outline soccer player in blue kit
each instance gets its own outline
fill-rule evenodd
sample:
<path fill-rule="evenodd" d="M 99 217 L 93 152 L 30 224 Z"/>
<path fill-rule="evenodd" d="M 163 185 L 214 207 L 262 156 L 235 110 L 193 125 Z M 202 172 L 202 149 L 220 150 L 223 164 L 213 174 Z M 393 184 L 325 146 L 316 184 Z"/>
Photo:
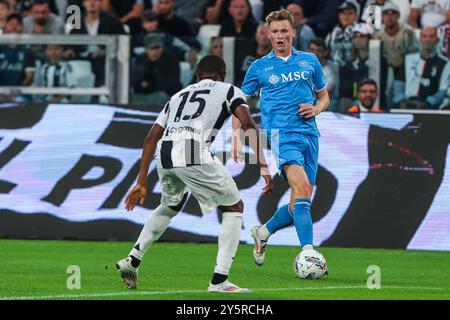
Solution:
<path fill-rule="evenodd" d="M 279 207 L 270 220 L 262 226 L 254 226 L 251 230 L 255 244 L 253 254 L 256 265 L 264 264 L 267 241 L 272 234 L 283 228 L 294 225 L 303 250 L 313 250 L 313 227 L 310 211 L 312 194 L 315 183 L 318 166 L 318 141 L 319 133 L 315 120 L 315 116 L 324 111 L 329 105 L 327 86 L 319 60 L 314 54 L 300 51 L 292 47 L 292 42 L 296 33 L 293 16 L 285 10 L 271 12 L 266 19 L 269 29 L 268 34 L 273 50 L 265 56 L 253 62 L 247 73 L 241 89 L 246 96 L 252 96 L 260 89 L 260 103 L 262 126 L 271 145 L 272 152 L 277 162 L 279 173 L 288 183 L 291 189 L 290 203 Z M 236 130 L 236 121 L 233 121 L 234 126 Z"/>

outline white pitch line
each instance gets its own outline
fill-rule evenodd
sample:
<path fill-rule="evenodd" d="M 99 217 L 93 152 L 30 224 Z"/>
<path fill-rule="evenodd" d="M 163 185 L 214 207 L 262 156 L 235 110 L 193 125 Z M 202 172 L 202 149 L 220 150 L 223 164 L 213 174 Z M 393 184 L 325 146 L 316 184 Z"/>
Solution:
<path fill-rule="evenodd" d="M 0 297 L 0 300 L 36 300 L 59 299 L 89 298 L 106 297 L 130 296 L 139 295 L 161 295 L 176 294 L 199 293 L 207 293 L 207 290 L 175 290 L 171 291 L 134 291 L 110 293 L 79 294 L 63 295 L 32 296 L 26 296 Z M 278 288 L 267 288 L 253 289 L 253 292 L 288 291 L 300 291 L 311 290 L 315 291 L 322 290 L 334 290 L 357 289 L 367 289 L 367 286 L 338 286 L 316 287 Z M 415 290 L 419 291 L 423 290 L 450 291 L 450 288 L 417 287 L 387 286 L 382 286 L 381 289 Z"/>

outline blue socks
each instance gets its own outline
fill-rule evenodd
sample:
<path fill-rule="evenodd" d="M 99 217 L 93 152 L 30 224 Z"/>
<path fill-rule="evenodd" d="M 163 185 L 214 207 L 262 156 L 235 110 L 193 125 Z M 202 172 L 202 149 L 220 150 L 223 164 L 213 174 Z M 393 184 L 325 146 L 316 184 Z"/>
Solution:
<path fill-rule="evenodd" d="M 311 203 L 312 202 L 308 199 L 299 198 L 294 200 L 294 209 L 293 218 L 295 227 L 302 247 L 313 244 L 313 226 L 310 211 Z"/>
<path fill-rule="evenodd" d="M 272 234 L 279 230 L 289 226 L 293 224 L 293 218 L 289 210 L 289 203 L 278 208 L 277 210 L 270 220 L 266 223 L 266 227 L 268 231 Z"/>
<path fill-rule="evenodd" d="M 281 229 L 288 227 L 294 223 L 296 231 L 302 247 L 313 244 L 313 226 L 310 212 L 311 200 L 299 198 L 294 200 L 294 212 L 291 216 L 289 209 L 289 203 L 278 208 L 274 215 L 272 217 L 266 224 L 267 231 L 272 234 Z"/>

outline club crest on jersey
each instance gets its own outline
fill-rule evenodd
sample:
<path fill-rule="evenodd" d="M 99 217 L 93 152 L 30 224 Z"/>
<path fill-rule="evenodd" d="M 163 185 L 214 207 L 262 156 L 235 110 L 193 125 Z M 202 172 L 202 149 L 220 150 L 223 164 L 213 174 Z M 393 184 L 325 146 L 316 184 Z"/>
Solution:
<path fill-rule="evenodd" d="M 431 77 L 435 77 L 437 75 L 438 71 L 437 67 L 435 66 L 433 66 L 431 73 Z"/>
<path fill-rule="evenodd" d="M 308 63 L 305 61 L 301 61 L 297 64 L 301 67 L 305 67 L 308 66 Z"/>
<path fill-rule="evenodd" d="M 279 81 L 279 77 L 277 75 L 273 74 L 269 77 L 269 83 L 273 85 L 276 85 Z"/>

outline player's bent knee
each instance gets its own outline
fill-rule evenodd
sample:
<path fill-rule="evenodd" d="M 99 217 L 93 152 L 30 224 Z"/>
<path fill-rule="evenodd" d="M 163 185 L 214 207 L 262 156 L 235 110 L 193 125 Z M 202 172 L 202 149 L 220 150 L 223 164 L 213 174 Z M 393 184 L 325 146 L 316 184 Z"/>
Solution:
<path fill-rule="evenodd" d="M 169 208 L 177 212 L 181 211 L 181 210 L 186 202 L 188 197 L 188 193 L 185 193 L 182 199 L 178 205 L 174 206 L 169 206 Z"/>
<path fill-rule="evenodd" d="M 236 212 L 243 213 L 244 205 L 241 199 L 237 203 L 231 206 L 221 206 L 217 208 L 222 212 Z"/>
<path fill-rule="evenodd" d="M 311 189 L 309 184 L 305 182 L 297 182 L 299 183 L 295 183 L 292 187 L 294 194 L 297 197 L 306 198 L 310 199 L 312 195 L 311 193 Z"/>
<path fill-rule="evenodd" d="M 180 211 L 175 211 L 172 207 L 161 205 L 155 209 L 152 214 L 155 215 L 161 216 L 165 216 L 171 218 L 175 217 L 179 212 Z"/>

